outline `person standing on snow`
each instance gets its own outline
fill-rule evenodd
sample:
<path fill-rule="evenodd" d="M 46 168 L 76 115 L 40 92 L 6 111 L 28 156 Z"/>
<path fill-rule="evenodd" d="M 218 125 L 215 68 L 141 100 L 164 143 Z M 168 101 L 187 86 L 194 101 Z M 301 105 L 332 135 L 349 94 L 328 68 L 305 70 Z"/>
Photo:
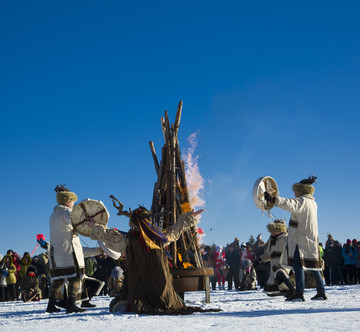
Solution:
<path fill-rule="evenodd" d="M 78 198 L 77 195 L 61 185 L 55 188 L 57 204 L 54 209 L 49 221 L 50 231 L 50 263 L 52 283 L 50 293 L 48 305 L 46 311 L 50 313 L 61 311 L 56 306 L 56 299 L 62 298 L 61 289 L 66 279 L 68 282 L 68 295 L 66 307 L 66 313 L 81 312 L 86 310 L 76 306 L 75 302 L 80 295 L 81 287 L 81 281 L 85 274 L 85 266 L 83 249 L 81 245 L 79 235 L 73 227 L 70 218 L 72 209 Z M 101 252 L 99 248 L 85 248 L 93 251 L 88 255 L 97 255 Z"/>
<path fill-rule="evenodd" d="M 304 301 L 305 275 L 304 270 L 310 270 L 316 282 L 317 294 L 310 299 L 315 300 L 326 300 L 324 285 L 320 271 L 322 270 L 319 247 L 317 212 L 317 206 L 313 194 L 315 190 L 313 184 L 317 177 L 311 176 L 308 178 L 294 184 L 292 188 L 296 198 L 290 199 L 279 197 L 274 197 L 267 192 L 264 193 L 265 200 L 274 204 L 278 207 L 291 213 L 288 231 L 288 240 L 285 252 L 289 256 L 284 258 L 283 265 L 294 269 L 295 274 L 296 284 L 296 290 L 295 294 L 287 299 L 287 301 Z"/>

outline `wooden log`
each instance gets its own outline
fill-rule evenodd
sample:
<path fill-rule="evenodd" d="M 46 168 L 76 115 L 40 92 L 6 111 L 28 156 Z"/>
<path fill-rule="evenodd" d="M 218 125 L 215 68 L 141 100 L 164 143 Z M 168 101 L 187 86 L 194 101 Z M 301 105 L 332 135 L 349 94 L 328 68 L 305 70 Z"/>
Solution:
<path fill-rule="evenodd" d="M 158 160 L 154 146 L 154 143 L 151 141 L 149 141 L 149 144 L 152 155 L 154 162 L 155 169 L 157 174 L 159 175 L 159 168 L 160 168 Z"/>
<path fill-rule="evenodd" d="M 178 132 L 179 129 L 181 116 L 182 112 L 183 103 L 181 100 L 178 105 L 177 111 L 174 124 L 173 123 L 173 128 L 174 136 L 178 137 L 177 136 Z"/>

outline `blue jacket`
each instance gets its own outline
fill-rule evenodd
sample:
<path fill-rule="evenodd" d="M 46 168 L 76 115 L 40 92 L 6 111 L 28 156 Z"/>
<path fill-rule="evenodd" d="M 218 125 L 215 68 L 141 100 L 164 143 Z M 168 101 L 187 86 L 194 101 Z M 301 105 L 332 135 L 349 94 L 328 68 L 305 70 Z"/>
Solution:
<path fill-rule="evenodd" d="M 344 259 L 344 265 L 355 265 L 356 263 L 356 258 L 358 255 L 358 253 L 356 249 L 351 246 L 350 245 L 349 252 L 347 253 L 345 252 L 346 248 L 346 246 L 344 246 L 344 248 L 342 250 L 342 255 Z"/>

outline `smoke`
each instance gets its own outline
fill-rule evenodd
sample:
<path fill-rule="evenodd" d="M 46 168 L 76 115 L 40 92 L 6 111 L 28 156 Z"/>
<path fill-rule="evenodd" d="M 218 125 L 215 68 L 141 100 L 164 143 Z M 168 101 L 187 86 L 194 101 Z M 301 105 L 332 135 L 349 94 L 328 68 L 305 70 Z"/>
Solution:
<path fill-rule="evenodd" d="M 202 195 L 205 185 L 205 181 L 200 172 L 198 164 L 198 160 L 199 156 L 195 154 L 195 150 L 197 146 L 197 138 L 198 132 L 195 132 L 188 137 L 187 140 L 190 146 L 185 153 L 184 157 L 185 165 L 185 170 L 187 183 L 189 194 L 190 204 L 192 208 L 197 209 L 205 207 L 205 201 Z"/>

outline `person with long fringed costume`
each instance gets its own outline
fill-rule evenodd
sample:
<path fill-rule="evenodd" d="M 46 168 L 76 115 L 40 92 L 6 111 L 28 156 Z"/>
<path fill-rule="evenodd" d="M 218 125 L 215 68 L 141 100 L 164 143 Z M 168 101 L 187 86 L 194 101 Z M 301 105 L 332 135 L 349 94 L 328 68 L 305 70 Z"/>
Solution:
<path fill-rule="evenodd" d="M 186 314 L 198 311 L 219 311 L 219 309 L 202 310 L 196 307 L 187 307 L 175 291 L 169 265 L 169 255 L 164 247 L 178 239 L 183 231 L 197 224 L 195 217 L 204 211 L 190 212 L 179 216 L 176 223 L 164 231 L 152 223 L 151 212 L 141 206 L 132 212 L 122 211 L 123 205 L 119 202 L 121 207 L 117 207 L 113 196 L 111 196 L 115 207 L 119 210 L 118 215 L 127 215 L 130 219 L 130 229 L 128 233 L 120 232 L 114 229 L 110 229 L 91 221 L 87 221 L 92 230 L 91 238 L 102 241 L 110 248 L 122 253 L 126 252 L 127 266 L 123 288 L 118 296 L 113 299 L 110 305 L 110 311 L 132 312 L 140 314 Z"/>

